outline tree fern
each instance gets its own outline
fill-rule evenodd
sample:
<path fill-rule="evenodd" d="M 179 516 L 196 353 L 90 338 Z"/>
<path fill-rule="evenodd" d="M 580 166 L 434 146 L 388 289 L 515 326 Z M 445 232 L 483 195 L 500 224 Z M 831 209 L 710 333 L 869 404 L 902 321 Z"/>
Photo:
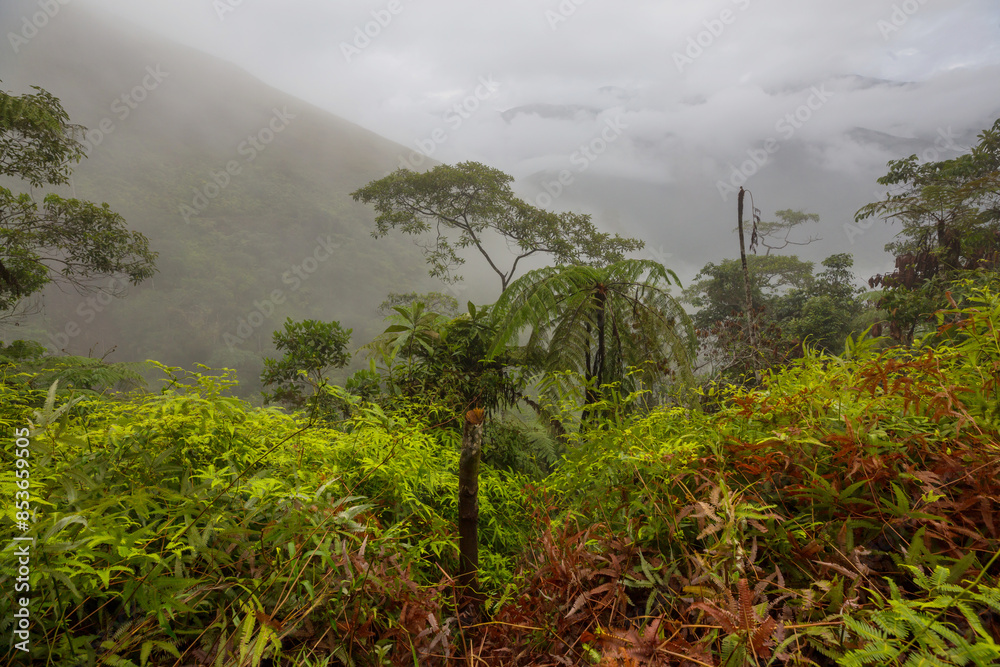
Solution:
<path fill-rule="evenodd" d="M 695 337 L 690 319 L 670 292 L 671 285 L 680 285 L 676 274 L 656 262 L 645 260 L 625 260 L 602 267 L 580 265 L 548 267 L 531 272 L 511 284 L 493 307 L 493 315 L 498 331 L 490 352 L 494 356 L 513 342 L 525 328 L 532 330 L 523 356 L 540 370 L 570 370 L 583 374 L 585 381 L 595 383 L 587 397 L 587 403 L 594 403 L 602 385 L 626 381 L 629 366 L 642 367 L 646 383 L 652 385 L 672 376 L 682 385 L 691 383 Z"/>

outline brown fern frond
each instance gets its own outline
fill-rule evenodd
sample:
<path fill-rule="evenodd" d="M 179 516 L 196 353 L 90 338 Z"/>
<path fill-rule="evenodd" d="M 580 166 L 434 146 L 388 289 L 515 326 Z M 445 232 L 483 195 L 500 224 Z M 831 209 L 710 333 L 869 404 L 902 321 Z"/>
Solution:
<path fill-rule="evenodd" d="M 467 422 L 473 425 L 477 425 L 482 424 L 485 420 L 485 411 L 479 407 L 468 411 L 465 416 Z"/>
<path fill-rule="evenodd" d="M 704 612 L 708 615 L 729 634 L 737 633 L 740 629 L 735 615 L 725 609 L 720 608 L 711 602 L 697 602 L 689 605 L 688 610 L 699 610 Z"/>
<path fill-rule="evenodd" d="M 750 644 L 754 654 L 766 657 L 770 657 L 770 650 L 765 644 L 770 640 L 778 624 L 774 617 L 768 616 L 763 622 L 752 634 L 750 640 Z"/>
<path fill-rule="evenodd" d="M 739 590 L 739 609 L 738 607 L 740 629 L 746 631 L 751 631 L 756 625 L 756 620 L 752 604 L 753 597 L 746 579 L 744 578 L 739 580 L 737 585 Z"/>

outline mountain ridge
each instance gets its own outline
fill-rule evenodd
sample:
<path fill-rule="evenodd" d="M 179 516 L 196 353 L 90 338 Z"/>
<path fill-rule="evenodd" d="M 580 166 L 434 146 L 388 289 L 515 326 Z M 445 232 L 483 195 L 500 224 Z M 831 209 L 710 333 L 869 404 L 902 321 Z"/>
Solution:
<path fill-rule="evenodd" d="M 258 375 L 261 355 L 271 353 L 270 335 L 286 317 L 337 320 L 358 331 L 353 343 L 359 346 L 382 328 L 377 305 L 400 284 L 434 290 L 418 250 L 405 238 L 371 239 L 373 213 L 350 198 L 348 193 L 393 169 L 406 148 L 270 86 L 235 65 L 144 32 L 118 29 L 96 13 L 70 4 L 19 52 L 16 70 L 0 63 L 4 88 L 22 94 L 37 84 L 60 99 L 72 122 L 85 126 L 88 158 L 75 167 L 71 185 L 58 193 L 110 204 L 136 230 L 148 235 L 152 249 L 160 252 L 157 276 L 119 300 L 89 297 L 48 288 L 39 301 L 43 313 L 29 318 L 12 334 L 41 341 L 53 351 L 81 354 L 109 354 L 109 359 L 131 361 L 153 358 L 170 365 L 189 366 L 196 363 L 236 368 L 245 379 Z M 120 288 L 106 279 L 96 285 L 106 293 Z"/>

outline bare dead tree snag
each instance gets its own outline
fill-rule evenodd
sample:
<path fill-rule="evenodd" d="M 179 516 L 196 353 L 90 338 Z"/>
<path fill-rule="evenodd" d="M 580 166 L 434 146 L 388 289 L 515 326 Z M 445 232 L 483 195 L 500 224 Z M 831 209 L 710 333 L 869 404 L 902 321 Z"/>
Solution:
<path fill-rule="evenodd" d="M 760 384 L 760 373 L 756 359 L 758 351 L 757 333 L 755 327 L 751 284 L 746 255 L 743 222 L 744 196 L 747 191 L 741 186 L 738 195 L 738 229 L 742 267 L 745 291 L 745 309 L 747 322 L 749 342 L 751 349 L 751 361 L 754 369 L 755 383 Z M 755 248 L 757 241 L 757 224 L 759 216 L 756 208 L 752 206 L 754 227 L 751 242 L 751 251 Z"/>

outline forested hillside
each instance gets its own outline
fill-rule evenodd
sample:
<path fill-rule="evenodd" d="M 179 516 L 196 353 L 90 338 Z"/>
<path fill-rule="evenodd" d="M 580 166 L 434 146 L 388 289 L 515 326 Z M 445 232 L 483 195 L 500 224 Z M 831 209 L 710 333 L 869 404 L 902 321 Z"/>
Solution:
<path fill-rule="evenodd" d="M 25 91 L 44 77 L 73 120 L 87 129 L 81 138 L 87 158 L 74 169 L 72 180 L 56 190 L 62 195 L 108 203 L 159 252 L 156 277 L 128 290 L 128 299 L 109 298 L 126 291 L 126 282 L 105 278 L 96 285 L 110 295 L 95 304 L 71 290 L 48 289 L 42 298 L 22 305 L 42 314 L 20 322 L 19 338 L 33 338 L 55 352 L 102 357 L 115 347 L 108 360 L 138 362 L 151 358 L 186 367 L 199 363 L 236 369 L 245 383 L 244 397 L 259 393 L 260 355 L 271 352 L 271 334 L 288 317 L 299 319 L 331 313 L 362 335 L 373 336 L 378 322 L 377 305 L 401 285 L 422 283 L 425 274 L 417 252 L 409 243 L 370 238 L 370 214 L 347 197 L 349 192 L 396 167 L 403 148 L 266 85 L 236 67 L 140 31 L 111 26 L 83 11 L 39 35 L 18 69 L 4 75 L 4 84 Z"/>

